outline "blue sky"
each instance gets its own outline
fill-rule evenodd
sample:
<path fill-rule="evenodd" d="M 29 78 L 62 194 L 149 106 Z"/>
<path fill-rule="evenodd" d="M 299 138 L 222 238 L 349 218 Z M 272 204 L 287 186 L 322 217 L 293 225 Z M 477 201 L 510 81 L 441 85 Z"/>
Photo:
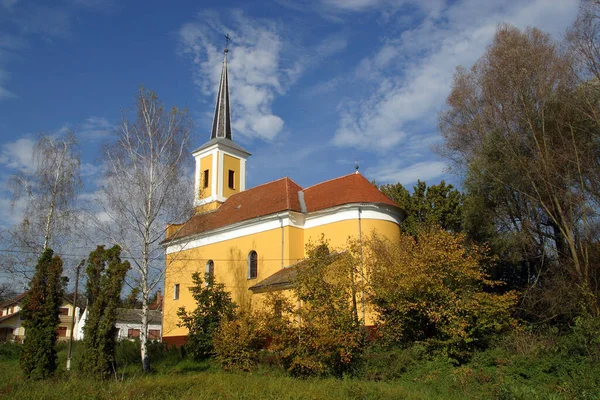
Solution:
<path fill-rule="evenodd" d="M 67 0 L 60 1 L 0 0 L 0 225 L 9 225 L 20 218 L 10 211 L 6 181 L 12 172 L 31 169 L 31 152 L 36 133 L 59 133 L 69 128 L 77 130 L 82 152 L 82 170 L 88 194 L 94 191 L 102 170 L 101 145 L 105 143 L 123 108 L 131 108 L 140 83 L 157 92 L 165 104 L 188 108 L 197 125 L 191 147 L 196 148 L 208 140 L 226 33 L 231 36 L 229 66 L 234 140 L 253 153 L 247 164 L 249 188 L 287 175 L 304 187 L 354 171 L 354 158 L 358 158 L 363 175 L 382 183 L 399 182 L 411 186 L 418 178 L 432 184 L 444 179 L 455 182 L 457 178 L 447 174 L 444 160 L 436 156 L 430 148 L 442 142 L 437 127 L 437 113 L 444 108 L 456 65 L 470 66 L 484 51 L 499 24 L 506 22 L 521 28 L 536 26 L 560 39 L 577 14 L 577 0 L 446 1 L 440 0 L 379 0 L 165 1 Z"/>

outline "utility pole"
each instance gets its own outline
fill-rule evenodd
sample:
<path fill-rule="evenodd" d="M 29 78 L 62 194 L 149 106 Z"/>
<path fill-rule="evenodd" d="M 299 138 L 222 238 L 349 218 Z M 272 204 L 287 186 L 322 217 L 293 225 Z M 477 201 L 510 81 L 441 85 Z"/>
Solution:
<path fill-rule="evenodd" d="M 83 259 L 78 265 L 76 269 L 76 274 L 75 291 L 73 305 L 73 309 L 71 325 L 70 336 L 68 351 L 68 355 L 66 367 L 67 371 L 69 371 L 71 367 L 72 350 L 73 336 L 73 332 L 75 328 L 75 316 L 77 305 L 78 289 L 78 285 L 80 269 L 83 265 L 86 259 Z"/>

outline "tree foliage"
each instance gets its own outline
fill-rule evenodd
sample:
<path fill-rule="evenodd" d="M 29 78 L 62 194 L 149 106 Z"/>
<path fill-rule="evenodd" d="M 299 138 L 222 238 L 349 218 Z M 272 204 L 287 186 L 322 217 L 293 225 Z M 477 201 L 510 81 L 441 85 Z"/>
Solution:
<path fill-rule="evenodd" d="M 259 360 L 260 352 L 265 346 L 270 328 L 265 324 L 266 320 L 260 313 L 256 312 L 240 311 L 233 319 L 221 321 L 220 325 L 214 334 L 212 340 L 216 361 L 226 370 L 249 371 L 253 369 L 257 364 Z"/>
<path fill-rule="evenodd" d="M 407 216 L 401 226 L 403 231 L 411 234 L 416 235 L 423 226 L 440 226 L 448 231 L 459 232 L 462 230 L 462 211 L 463 195 L 450 184 L 446 184 L 444 180 L 437 185 L 428 186 L 425 182 L 418 180 L 417 184 L 413 188 L 412 195 L 401 183 L 383 185 L 379 186 L 380 190 L 407 212 Z"/>
<path fill-rule="evenodd" d="M 90 253 L 86 270 L 87 277 L 86 294 L 88 299 L 86 323 L 84 327 L 84 350 L 81 365 L 82 372 L 91 376 L 102 379 L 106 379 L 116 372 L 115 353 L 117 334 L 115 326 L 119 304 L 120 294 L 123 287 L 125 276 L 130 267 L 127 261 L 122 262 L 120 258 L 121 249 L 116 245 L 107 250 L 102 246 L 98 246 L 96 250 Z"/>
<path fill-rule="evenodd" d="M 123 302 L 123 308 L 134 309 L 139 308 L 141 307 L 141 303 L 139 300 L 139 291 L 140 293 L 139 287 L 134 287 L 127 296 L 125 300 Z M 150 304 L 154 301 L 151 299 L 149 299 L 149 304 Z"/>
<path fill-rule="evenodd" d="M 214 355 L 213 337 L 223 321 L 230 321 L 235 319 L 235 311 L 237 306 L 231 298 L 231 294 L 225 290 L 224 284 L 215 282 L 214 274 L 205 274 L 204 280 L 201 273 L 197 272 L 192 275 L 193 284 L 189 289 L 196 303 L 196 308 L 192 311 L 187 311 L 184 306 L 178 310 L 177 314 L 180 319 L 179 325 L 188 329 L 188 335 L 186 345 L 189 354 L 196 360 L 202 360 Z"/>
<path fill-rule="evenodd" d="M 301 377 L 331 375 L 340 376 L 352 370 L 359 358 L 364 344 L 364 334 L 358 316 L 358 299 L 362 289 L 362 284 L 355 259 L 350 251 L 330 253 L 326 243 L 323 239 L 320 243 L 307 245 L 307 259 L 295 266 L 296 277 L 293 281 L 294 287 L 289 296 L 282 292 L 268 293 L 264 302 L 264 311 L 259 316 L 268 334 L 268 348 L 275 362 L 283 367 L 292 375 Z"/>
<path fill-rule="evenodd" d="M 409 234 L 402 234 L 398 242 L 393 243 L 373 235 L 368 244 L 367 269 L 370 277 L 371 301 L 379 315 L 379 332 L 388 343 L 404 345 L 422 341 L 435 349 L 440 349 L 450 356 L 462 360 L 473 350 L 484 346 L 491 336 L 511 327 L 511 312 L 516 300 L 516 293 L 495 294 L 486 290 L 502 283 L 490 279 L 485 270 L 493 260 L 488 257 L 486 248 L 472 244 L 467 246 L 464 234 L 455 234 L 438 228 L 421 231 L 417 240 Z"/>
<path fill-rule="evenodd" d="M 294 376 L 325 375 L 332 374 L 338 376 L 350 371 L 360 356 L 364 342 L 364 335 L 359 318 L 359 297 L 362 292 L 360 273 L 357 269 L 358 262 L 350 250 L 343 252 L 329 252 L 326 241 L 320 243 L 307 245 L 307 259 L 298 267 L 294 287 L 294 292 L 301 305 L 296 311 L 299 322 L 297 343 L 288 369 Z"/>
<path fill-rule="evenodd" d="M 22 312 L 21 316 L 26 333 L 22 351 L 20 355 L 20 363 L 24 376 L 31 379 L 40 379 L 47 378 L 54 374 L 57 367 L 57 354 L 56 350 L 57 330 L 59 323 L 59 309 L 63 299 L 66 280 L 62 277 L 63 265 L 61 258 L 53 255 L 53 251 L 48 247 L 42 254 L 38 261 L 33 278 L 30 283 L 29 290 L 22 303 Z"/>
<path fill-rule="evenodd" d="M 440 128 L 446 140 L 444 152 L 466 176 L 464 188 L 474 201 L 466 208 L 469 233 L 482 239 L 497 238 L 502 258 L 515 260 L 514 264 L 526 272 L 526 289 L 533 288 L 552 291 L 563 277 L 573 282 L 579 300 L 567 303 L 578 308 L 559 311 L 549 303 L 541 306 L 548 297 L 529 298 L 537 291 L 526 290 L 525 299 L 537 305 L 534 318 L 551 319 L 567 314 L 570 319 L 578 313 L 599 314 L 597 283 L 599 276 L 598 260 L 589 259 L 590 251 L 597 241 L 598 211 L 599 199 L 594 188 L 598 187 L 600 143 L 598 139 L 598 125 L 589 115 L 598 115 L 598 97 L 582 96 L 588 91 L 577 78 L 572 53 L 563 50 L 546 34 L 536 29 L 529 29 L 523 32 L 511 26 L 502 26 L 498 30 L 492 44 L 470 70 L 458 68 L 448 101 L 449 109 L 440 115 Z M 556 303 L 566 303 L 561 299 L 555 298 Z"/>

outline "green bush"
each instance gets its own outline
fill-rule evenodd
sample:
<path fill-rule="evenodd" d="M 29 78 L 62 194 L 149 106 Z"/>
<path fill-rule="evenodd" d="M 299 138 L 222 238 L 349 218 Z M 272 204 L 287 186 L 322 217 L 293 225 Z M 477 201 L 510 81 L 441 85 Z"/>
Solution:
<path fill-rule="evenodd" d="M 134 365 L 141 365 L 140 343 L 138 338 L 135 340 L 123 340 L 117 343 L 115 360 L 118 368 Z M 163 343 L 158 341 L 148 342 L 148 353 L 155 364 L 162 364 L 175 365 L 183 358 L 179 349 L 175 347 L 169 347 L 167 343 Z"/>
<path fill-rule="evenodd" d="M 22 345 L 14 343 L 6 342 L 8 343 L 0 343 L 0 360 L 18 360 L 20 353 L 22 349 Z"/>
<path fill-rule="evenodd" d="M 362 379 L 378 381 L 385 380 L 392 380 L 400 378 L 403 375 L 412 367 L 423 361 L 427 355 L 426 347 L 420 343 L 407 348 L 384 348 L 376 346 L 371 346 L 364 352 L 361 364 L 356 375 Z"/>
<path fill-rule="evenodd" d="M 266 333 L 261 323 L 261 319 L 250 313 L 240 313 L 235 319 L 222 322 L 213 337 L 213 344 L 215 352 L 216 360 L 225 370 L 232 370 L 249 371 L 255 367 L 259 359 L 259 351 L 264 348 L 266 341 Z"/>
<path fill-rule="evenodd" d="M 177 315 L 180 319 L 178 326 L 187 328 L 188 332 L 188 338 L 185 346 L 188 353 L 197 361 L 203 360 L 210 357 L 214 356 L 213 339 L 213 335 L 217 330 L 222 320 L 230 320 L 234 319 L 236 304 L 231 298 L 231 294 L 225 290 L 224 284 L 220 283 L 216 283 L 213 275 L 206 273 L 204 279 L 200 273 L 197 272 L 192 275 L 193 284 L 189 289 L 196 303 L 196 308 L 191 311 L 187 311 L 184 306 L 178 309 Z"/>
<path fill-rule="evenodd" d="M 568 336 L 568 347 L 571 352 L 578 355 L 590 357 L 592 359 L 596 361 L 600 361 L 600 318 L 588 317 L 575 317 L 575 323 L 572 329 L 572 334 Z"/>

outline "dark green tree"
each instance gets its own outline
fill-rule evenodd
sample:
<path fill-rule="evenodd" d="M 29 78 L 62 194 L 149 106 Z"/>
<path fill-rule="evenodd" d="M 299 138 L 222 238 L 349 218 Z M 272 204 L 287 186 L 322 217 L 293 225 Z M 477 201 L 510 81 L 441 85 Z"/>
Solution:
<path fill-rule="evenodd" d="M 141 303 L 139 299 L 139 295 L 140 291 L 138 287 L 134 287 L 123 302 L 123 307 L 125 308 L 132 309 L 141 308 Z M 153 302 L 149 302 L 150 305 Z"/>
<path fill-rule="evenodd" d="M 120 258 L 121 248 L 116 245 L 107 250 L 102 246 L 98 246 L 96 250 L 90 253 L 86 270 L 88 278 L 86 285 L 86 291 L 88 298 L 88 314 L 84 330 L 84 351 L 81 365 L 81 369 L 85 374 L 103 379 L 108 379 L 116 369 L 115 362 L 116 332 L 115 324 L 120 300 L 120 294 L 123 287 L 125 276 L 130 267 L 128 261 L 122 262 Z"/>
<path fill-rule="evenodd" d="M 190 312 L 186 311 L 185 307 L 181 307 L 177 313 L 180 320 L 179 326 L 187 328 L 189 332 L 186 346 L 189 352 L 195 360 L 200 360 L 205 359 L 214 355 L 213 338 L 222 321 L 234 319 L 237 305 L 233 301 L 229 292 L 225 290 L 224 284 L 220 283 L 216 283 L 212 274 L 205 274 L 205 279 L 202 279 L 201 273 L 197 272 L 192 275 L 193 285 L 189 289 L 197 305 L 196 309 Z"/>
<path fill-rule="evenodd" d="M 437 185 L 433 185 L 428 187 L 426 183 L 419 180 L 413 188 L 412 195 L 401 183 L 382 185 L 379 188 L 384 194 L 394 201 L 407 212 L 407 218 L 403 221 L 402 226 L 403 231 L 412 235 L 416 236 L 420 229 L 427 226 L 438 226 L 448 231 L 457 232 L 462 231 L 463 200 L 463 195 L 450 184 L 446 184 L 444 180 Z"/>
<path fill-rule="evenodd" d="M 22 317 L 26 334 L 20 358 L 20 364 L 25 377 L 32 379 L 41 379 L 52 376 L 57 367 L 57 355 L 55 346 L 57 338 L 56 331 L 59 324 L 59 308 L 63 298 L 66 278 L 62 277 L 63 265 L 61 258 L 53 255 L 53 250 L 46 248 L 39 259 L 34 275 L 30 283 L 30 289 L 23 302 Z"/>

